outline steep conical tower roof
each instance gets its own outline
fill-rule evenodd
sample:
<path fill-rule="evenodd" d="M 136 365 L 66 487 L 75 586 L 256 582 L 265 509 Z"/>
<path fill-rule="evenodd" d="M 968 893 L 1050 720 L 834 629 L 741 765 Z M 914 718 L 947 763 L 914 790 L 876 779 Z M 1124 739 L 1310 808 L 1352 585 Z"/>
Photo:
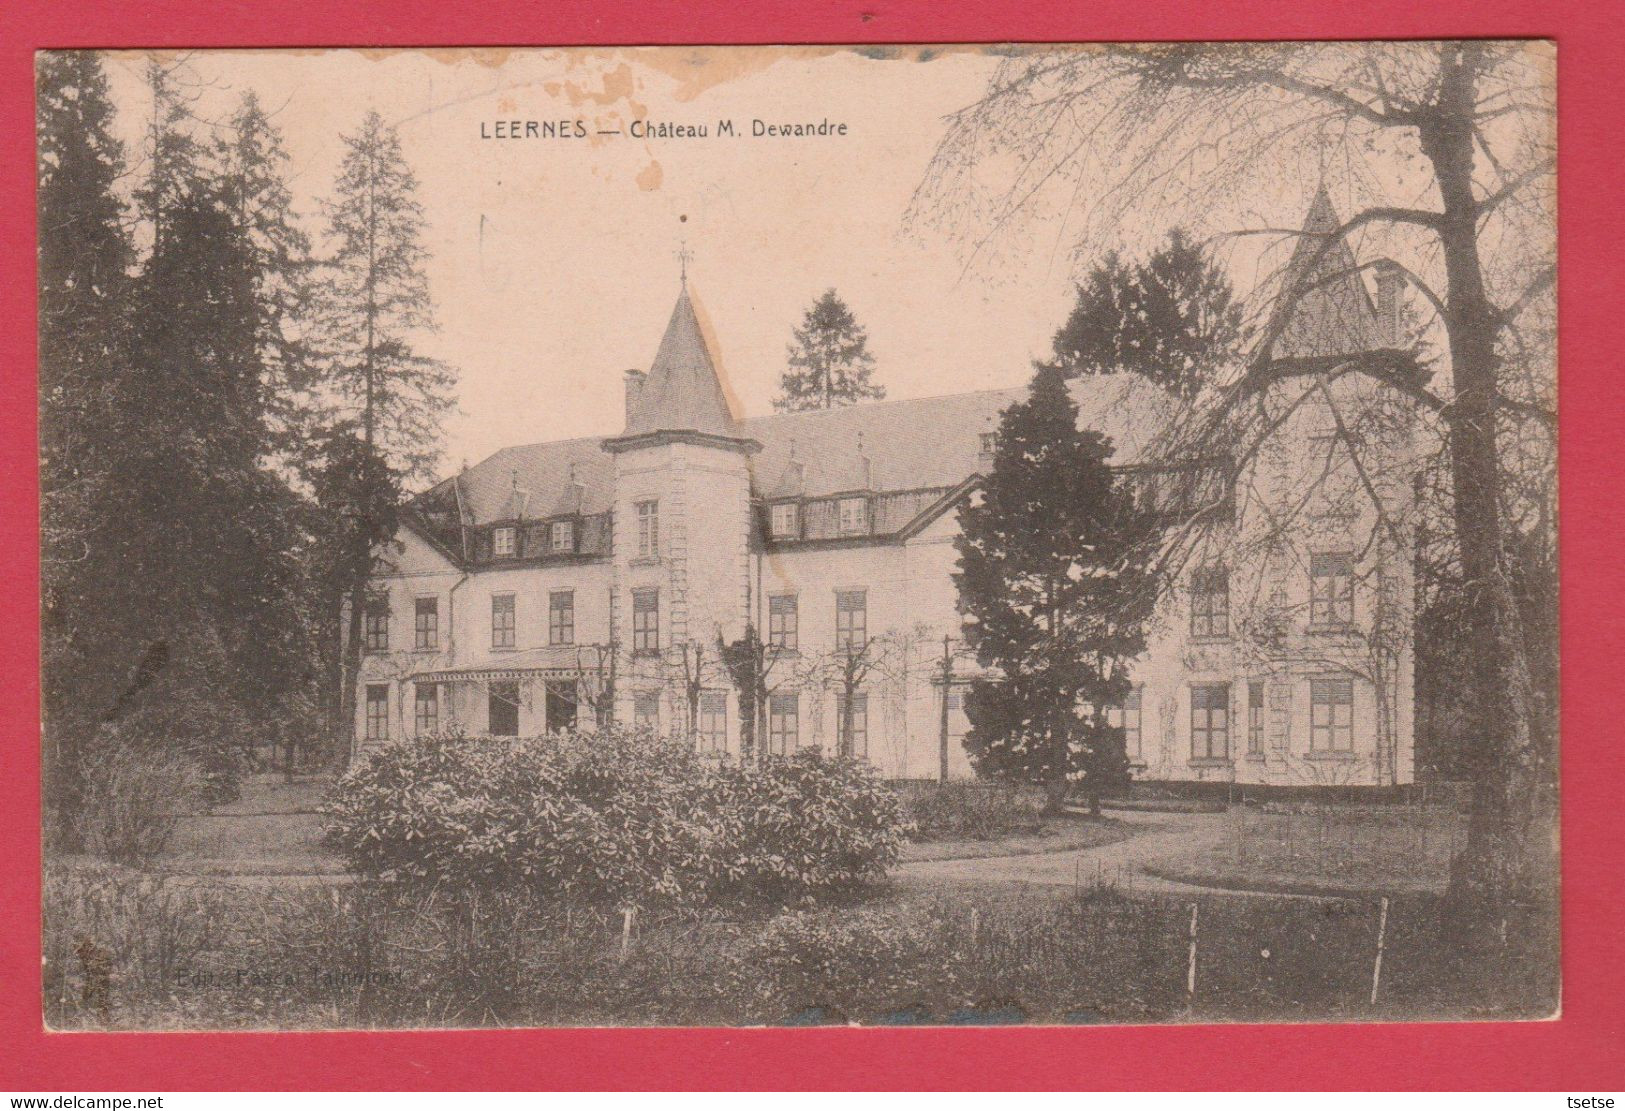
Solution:
<path fill-rule="evenodd" d="M 1271 354 L 1277 358 L 1354 354 L 1382 347 L 1376 313 L 1354 254 L 1346 239 L 1330 239 L 1343 226 L 1323 185 L 1313 199 L 1279 289 L 1266 336 L 1274 337 Z"/>
<path fill-rule="evenodd" d="M 688 431 L 720 436 L 736 436 L 736 422 L 719 379 L 712 353 L 685 281 L 653 363 L 630 414 L 624 436 L 635 436 L 664 431 Z"/>

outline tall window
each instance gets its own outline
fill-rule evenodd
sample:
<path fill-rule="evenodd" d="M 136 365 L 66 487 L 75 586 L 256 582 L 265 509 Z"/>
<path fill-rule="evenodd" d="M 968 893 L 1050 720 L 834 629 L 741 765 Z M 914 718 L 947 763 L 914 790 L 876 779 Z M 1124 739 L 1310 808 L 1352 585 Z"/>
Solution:
<path fill-rule="evenodd" d="M 1349 625 L 1353 618 L 1353 591 L 1352 558 L 1347 554 L 1313 553 L 1310 560 L 1311 592 L 1310 625 L 1317 628 L 1339 628 Z"/>
<path fill-rule="evenodd" d="M 574 522 L 569 520 L 555 521 L 551 526 L 551 547 L 554 552 L 569 552 L 574 550 Z"/>
<path fill-rule="evenodd" d="M 792 693 L 772 693 L 769 700 L 769 753 L 783 755 L 793 752 L 798 743 L 798 694 Z"/>
<path fill-rule="evenodd" d="M 438 646 L 438 598 L 416 598 L 415 606 L 414 647 L 419 650 L 435 650 Z"/>
<path fill-rule="evenodd" d="M 1260 681 L 1249 681 L 1248 686 L 1248 755 L 1262 755 L 1264 751 L 1264 684 Z"/>
<path fill-rule="evenodd" d="M 1229 684 L 1200 684 L 1191 686 L 1191 720 L 1192 758 L 1198 760 L 1224 760 L 1229 758 Z"/>
<path fill-rule="evenodd" d="M 519 712 L 521 697 L 520 686 L 517 681 L 492 681 L 488 688 L 488 733 L 499 736 L 517 736 L 519 732 Z"/>
<path fill-rule="evenodd" d="M 1109 725 L 1123 728 L 1126 754 L 1130 760 L 1138 760 L 1142 758 L 1142 687 L 1136 686 L 1125 697 L 1121 706 L 1113 706 L 1108 709 L 1107 718 Z"/>
<path fill-rule="evenodd" d="M 795 538 L 799 533 L 799 506 L 793 502 L 781 502 L 771 506 L 771 535 L 775 538 Z"/>
<path fill-rule="evenodd" d="M 847 726 L 846 718 L 848 698 L 843 694 L 836 694 L 836 743 L 838 752 L 859 759 L 867 758 L 868 722 L 868 707 L 867 692 L 855 692 L 850 696 L 851 714 L 851 727 L 850 748 L 846 748 Z"/>
<path fill-rule="evenodd" d="M 431 735 L 439 730 L 438 686 L 434 683 L 416 683 L 415 688 L 415 731 L 418 736 Z"/>
<path fill-rule="evenodd" d="M 493 555 L 498 556 L 511 556 L 515 554 L 516 548 L 516 528 L 511 526 L 504 526 L 493 529 Z"/>
<path fill-rule="evenodd" d="M 856 535 L 867 532 L 867 501 L 863 498 L 843 498 L 838 502 L 838 528 L 841 535 Z"/>
<path fill-rule="evenodd" d="M 836 592 L 836 651 L 841 652 L 861 652 L 867 644 L 866 590 Z"/>
<path fill-rule="evenodd" d="M 549 643 L 553 645 L 569 645 L 574 643 L 574 591 L 556 591 L 549 594 Z"/>
<path fill-rule="evenodd" d="M 580 693 L 577 682 L 572 679 L 546 680 L 544 687 L 544 719 L 546 729 L 549 733 L 574 730 L 577 724 Z"/>
<path fill-rule="evenodd" d="M 659 530 L 658 501 L 654 500 L 637 501 L 634 506 L 636 519 L 636 547 L 637 557 L 641 559 L 653 559 L 659 556 Z"/>
<path fill-rule="evenodd" d="M 1353 683 L 1350 677 L 1328 677 L 1311 679 L 1311 750 L 1323 752 L 1351 752 L 1353 747 L 1352 711 L 1353 707 Z"/>
<path fill-rule="evenodd" d="M 980 432 L 979 453 L 983 456 L 991 456 L 995 454 L 997 447 L 997 432 L 992 432 Z"/>
<path fill-rule="evenodd" d="M 653 654 L 659 651 L 659 641 L 658 589 L 639 589 L 632 592 L 633 606 L 633 653 Z"/>
<path fill-rule="evenodd" d="M 389 646 L 389 621 L 390 613 L 388 594 L 374 594 L 367 597 L 364 610 L 363 633 L 364 648 L 368 651 L 387 651 Z"/>
<path fill-rule="evenodd" d="M 1221 638 L 1230 636 L 1228 573 L 1224 567 L 1200 568 L 1193 573 L 1191 583 L 1191 636 Z"/>
<path fill-rule="evenodd" d="M 634 724 L 658 729 L 659 721 L 660 694 L 657 690 L 634 691 L 633 702 Z"/>
<path fill-rule="evenodd" d="M 382 740 L 388 738 L 388 708 L 389 686 L 381 684 L 377 685 L 368 684 L 365 693 L 365 737 L 369 740 Z"/>
<path fill-rule="evenodd" d="M 721 691 L 705 691 L 700 694 L 698 710 L 699 749 L 703 752 L 720 753 L 726 751 L 727 719 L 727 694 Z"/>
<path fill-rule="evenodd" d="M 492 596 L 492 625 L 492 648 L 515 648 L 516 619 L 515 597 L 511 594 Z"/>
<path fill-rule="evenodd" d="M 779 651 L 792 652 L 798 649 L 798 601 L 796 595 L 778 595 L 769 598 L 768 637 L 769 647 Z"/>

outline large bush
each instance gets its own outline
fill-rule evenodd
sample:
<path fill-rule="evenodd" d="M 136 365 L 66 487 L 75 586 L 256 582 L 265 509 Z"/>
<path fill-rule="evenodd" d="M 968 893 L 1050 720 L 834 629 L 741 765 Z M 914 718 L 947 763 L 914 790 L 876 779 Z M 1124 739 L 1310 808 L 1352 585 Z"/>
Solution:
<path fill-rule="evenodd" d="M 662 740 L 646 731 L 613 729 L 591 734 L 559 734 L 529 738 L 441 736 L 404 741 L 375 752 L 341 780 L 328 807 L 327 839 L 362 874 L 449 887 L 519 885 L 588 902 L 622 905 L 700 904 L 723 895 L 761 894 L 779 898 L 852 885 L 882 872 L 897 858 L 903 826 L 896 798 L 861 765 L 807 754 L 746 768 L 702 762 L 683 742 Z"/>
<path fill-rule="evenodd" d="M 814 750 L 802 750 L 788 758 L 773 758 L 760 765 L 726 766 L 712 771 L 711 809 L 722 830 L 723 869 L 727 883 L 778 896 L 843 888 L 861 880 L 878 877 L 897 861 L 908 825 L 896 793 L 876 779 L 867 765 L 853 760 L 825 759 Z"/>
<path fill-rule="evenodd" d="M 915 829 L 915 839 L 923 841 L 954 840 L 990 840 L 1015 834 L 1033 833 L 1042 828 L 1041 802 L 1014 785 L 977 781 L 924 785 L 906 795 L 904 801 L 905 810 Z"/>

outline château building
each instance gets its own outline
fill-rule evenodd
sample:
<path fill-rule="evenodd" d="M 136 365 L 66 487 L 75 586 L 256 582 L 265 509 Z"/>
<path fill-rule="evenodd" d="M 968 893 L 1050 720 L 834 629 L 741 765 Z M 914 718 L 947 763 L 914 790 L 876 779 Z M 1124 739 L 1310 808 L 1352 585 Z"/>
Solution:
<path fill-rule="evenodd" d="M 441 730 L 522 734 L 631 720 L 689 737 L 704 752 L 740 753 L 740 700 L 718 649 L 754 627 L 763 642 L 768 691 L 755 743 L 771 752 L 847 748 L 891 778 L 969 777 L 961 696 L 977 665 L 964 649 L 954 583 L 957 513 L 991 465 L 1000 413 L 1025 390 L 995 390 L 739 419 L 718 376 L 714 345 L 685 280 L 649 371 L 626 372 L 624 425 L 616 435 L 508 447 L 418 496 L 378 558 L 366 613 L 356 726 L 359 747 Z M 1303 237 L 1282 286 L 1299 292 L 1272 319 L 1263 342 L 1312 369 L 1284 377 L 1259 401 L 1272 425 L 1185 537 L 1126 703 L 1114 709 L 1141 778 L 1297 785 L 1385 785 L 1411 781 L 1413 745 L 1410 426 L 1385 391 L 1316 359 L 1399 346 L 1399 285 L 1388 269 L 1357 267 L 1348 248 Z M 1081 423 L 1113 438 L 1113 460 L 1154 493 L 1171 410 L 1154 386 L 1122 374 L 1074 379 Z M 1310 233 L 1339 226 L 1323 193 L 1307 217 Z"/>

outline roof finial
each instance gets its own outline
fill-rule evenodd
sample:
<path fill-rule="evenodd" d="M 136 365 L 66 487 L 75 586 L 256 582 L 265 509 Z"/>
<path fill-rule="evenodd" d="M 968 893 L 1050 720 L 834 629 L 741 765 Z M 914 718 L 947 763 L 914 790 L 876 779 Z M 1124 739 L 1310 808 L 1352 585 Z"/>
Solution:
<path fill-rule="evenodd" d="M 675 253 L 680 265 L 680 281 L 686 288 L 686 271 L 688 263 L 693 259 L 693 252 L 686 247 L 686 240 L 680 240 L 679 250 Z"/>

